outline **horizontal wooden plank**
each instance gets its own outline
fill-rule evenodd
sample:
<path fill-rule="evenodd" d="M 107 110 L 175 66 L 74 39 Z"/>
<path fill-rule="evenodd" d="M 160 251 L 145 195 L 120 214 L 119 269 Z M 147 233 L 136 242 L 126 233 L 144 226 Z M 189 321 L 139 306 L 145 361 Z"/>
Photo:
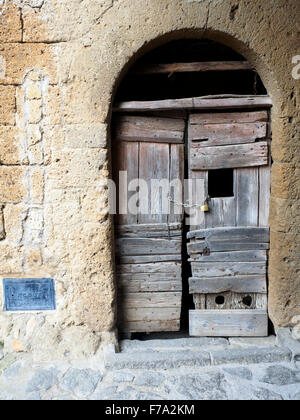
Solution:
<path fill-rule="evenodd" d="M 129 280 L 136 281 L 160 281 L 162 278 L 162 274 L 164 279 L 166 281 L 168 281 L 181 280 L 182 276 L 180 272 L 180 274 L 175 272 L 163 273 L 163 274 L 159 272 L 157 273 L 118 273 L 117 276 L 117 281 L 131 281 Z"/>
<path fill-rule="evenodd" d="M 121 295 L 126 293 L 143 292 L 167 292 L 171 291 L 182 292 L 182 279 L 180 278 L 169 280 L 165 279 L 164 275 L 162 274 L 159 279 L 154 280 L 150 277 L 149 279 L 145 280 L 140 279 L 136 280 L 122 278 L 118 279 L 118 288 Z"/>
<path fill-rule="evenodd" d="M 165 230 L 167 231 L 162 231 L 156 232 L 158 231 L 153 231 L 143 232 L 141 231 L 137 233 L 129 233 L 131 232 L 126 233 L 122 233 L 118 234 L 118 232 L 116 232 L 117 237 L 120 238 L 145 238 L 170 239 L 172 238 L 177 239 L 182 237 L 182 230 L 172 230 L 169 231 Z"/>
<path fill-rule="evenodd" d="M 237 112 L 215 113 L 206 113 L 190 114 L 189 121 L 190 125 L 209 124 L 228 124 L 241 123 L 245 123 L 268 122 L 268 111 L 251 111 L 249 112 Z"/>
<path fill-rule="evenodd" d="M 168 273 L 172 273 L 180 275 L 182 270 L 181 263 L 177 262 L 155 262 L 157 263 L 135 264 L 123 264 L 117 266 L 117 273 Z"/>
<path fill-rule="evenodd" d="M 265 140 L 260 142 L 247 144 L 198 148 L 190 148 L 190 162 L 191 170 L 204 170 L 228 168 L 232 168 L 247 167 L 267 165 L 268 163 L 268 144 Z"/>
<path fill-rule="evenodd" d="M 170 63 L 172 64 L 165 63 L 145 64 L 134 67 L 130 74 L 135 74 L 139 75 L 144 74 L 171 74 L 181 72 L 196 72 L 219 71 L 227 71 L 254 70 L 253 66 L 252 66 L 246 61 L 211 61 L 209 62 L 199 62 L 177 63 Z"/>
<path fill-rule="evenodd" d="M 181 302 L 182 292 L 157 292 L 153 293 L 149 292 L 143 292 L 141 293 L 127 293 L 124 295 L 119 295 L 119 297 L 122 301 L 122 306 L 128 308 L 164 308 L 181 307 Z"/>
<path fill-rule="evenodd" d="M 233 276 L 237 276 L 251 274 L 266 274 L 266 262 L 207 262 L 203 263 L 197 262 L 192 262 L 191 264 L 193 277 L 216 277 Z"/>
<path fill-rule="evenodd" d="M 195 242 L 187 244 L 187 249 L 189 254 L 202 253 L 206 248 L 211 252 L 239 251 L 246 250 L 269 250 L 269 243 L 249 243 L 226 241 L 214 241 L 216 242 L 208 241 L 198 241 L 200 242 Z"/>
<path fill-rule="evenodd" d="M 270 97 L 266 95 L 258 96 L 221 95 L 220 95 L 219 97 L 205 98 L 198 97 L 194 98 L 194 109 L 220 109 L 253 108 L 267 108 L 272 106 L 272 101 Z"/>
<path fill-rule="evenodd" d="M 142 141 L 166 143 L 183 143 L 184 141 L 185 121 L 177 119 L 153 117 L 129 116 L 121 116 L 114 120 L 113 131 L 113 139 L 121 141 Z"/>
<path fill-rule="evenodd" d="M 181 307 L 181 302 L 182 292 L 142 292 L 140 293 L 127 293 L 121 297 L 123 302 L 123 306 L 127 308 L 162 308 Z"/>
<path fill-rule="evenodd" d="M 205 305 L 205 309 L 210 310 L 216 309 L 219 310 L 237 310 L 241 309 L 250 310 L 263 310 L 267 311 L 267 293 L 255 293 L 249 292 L 245 293 L 227 292 L 208 294 L 204 295 L 206 299 Z M 220 298 L 220 294 L 224 299 L 224 303 L 220 305 L 216 302 Z"/>
<path fill-rule="evenodd" d="M 209 255 L 192 254 L 189 262 L 199 261 L 200 262 L 246 262 L 263 261 L 267 261 L 267 251 L 263 250 L 254 250 L 250 251 L 246 251 L 226 252 L 214 252 Z"/>
<path fill-rule="evenodd" d="M 188 137 L 192 148 L 197 147 L 206 147 L 222 145 L 227 145 L 251 143 L 255 142 L 256 140 L 265 138 L 267 134 L 267 123 L 263 122 L 258 123 L 243 123 L 221 124 L 190 125 Z"/>
<path fill-rule="evenodd" d="M 180 318 L 175 320 L 169 320 L 161 321 L 163 320 L 151 321 L 127 321 L 126 324 L 121 324 L 119 328 L 121 332 L 126 332 L 130 333 L 137 332 L 148 332 L 179 331 L 180 329 Z"/>
<path fill-rule="evenodd" d="M 205 277 L 197 278 L 193 277 L 189 279 L 189 294 L 199 293 L 203 294 L 212 293 L 218 293 L 230 291 L 240 293 L 267 293 L 267 288 L 266 275 L 247 275 L 243 276 L 221 277 Z"/>
<path fill-rule="evenodd" d="M 136 234 L 138 237 L 141 234 L 154 234 L 160 235 L 160 234 L 164 235 L 170 233 L 170 235 L 179 235 L 182 230 L 182 223 L 153 223 L 151 224 L 142 224 L 120 225 L 115 225 L 115 229 L 118 235 L 124 236 L 128 234 Z"/>
<path fill-rule="evenodd" d="M 168 255 L 153 255 L 147 256 L 149 255 L 133 256 L 123 256 L 117 257 L 117 263 L 120 264 L 141 264 L 145 263 L 164 262 L 181 261 L 182 259 L 182 255 L 180 254 L 172 254 Z"/>
<path fill-rule="evenodd" d="M 179 240 L 158 239 L 142 238 L 121 238 L 116 240 L 116 255 L 124 255 L 128 256 L 132 255 L 136 256 L 137 255 L 161 254 L 165 255 L 168 254 L 181 253 L 182 243 L 181 239 Z"/>
<path fill-rule="evenodd" d="M 130 321 L 143 321 L 147 322 L 156 321 L 160 321 L 162 322 L 170 320 L 176 320 L 180 319 L 181 307 L 162 307 L 158 310 L 154 307 L 140 307 L 134 308 L 126 307 L 121 301 L 120 308 L 119 319 L 124 323 Z"/>
<path fill-rule="evenodd" d="M 268 335 L 268 316 L 266 311 L 262 310 L 191 310 L 189 313 L 189 332 L 190 336 L 215 336 L 228 337 L 243 336 L 262 337 Z"/>
<path fill-rule="evenodd" d="M 269 228 L 251 227 L 222 227 L 218 228 L 204 229 L 191 231 L 187 233 L 187 238 L 190 239 L 194 238 L 197 239 L 206 239 L 212 241 L 223 241 L 225 240 L 243 242 L 269 242 L 270 236 L 270 232 Z"/>
<path fill-rule="evenodd" d="M 174 99 L 151 101 L 130 101 L 117 103 L 113 109 L 114 112 L 147 112 L 152 110 L 160 111 L 182 109 L 200 109 L 204 110 L 213 109 L 224 109 L 247 108 L 268 108 L 272 106 L 272 101 L 270 97 L 266 95 L 256 96 L 234 95 L 212 95 L 210 96 L 198 97 L 192 98 Z"/>

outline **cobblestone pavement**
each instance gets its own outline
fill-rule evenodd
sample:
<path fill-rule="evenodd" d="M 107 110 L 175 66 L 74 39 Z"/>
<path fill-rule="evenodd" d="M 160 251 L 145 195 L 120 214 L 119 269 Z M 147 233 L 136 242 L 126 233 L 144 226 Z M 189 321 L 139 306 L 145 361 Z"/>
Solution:
<path fill-rule="evenodd" d="M 35 362 L 30 354 L 6 355 L 0 362 L 0 400 L 7 400 L 300 400 L 300 342 L 289 342 L 283 334 L 283 340 L 273 337 L 262 339 L 187 338 L 166 340 L 133 341 L 125 340 L 121 342 L 121 353 L 115 354 L 109 350 L 104 354 L 82 361 Z"/>

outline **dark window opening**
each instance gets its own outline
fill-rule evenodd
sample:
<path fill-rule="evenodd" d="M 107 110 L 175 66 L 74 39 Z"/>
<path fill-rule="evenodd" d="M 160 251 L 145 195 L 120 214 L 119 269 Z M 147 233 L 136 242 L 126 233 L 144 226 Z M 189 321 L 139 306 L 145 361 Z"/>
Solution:
<path fill-rule="evenodd" d="M 253 70 L 216 71 L 194 72 L 176 72 L 168 74 L 144 74 L 136 73 L 135 70 L 141 66 L 166 63 L 170 64 L 179 63 L 227 61 L 246 61 L 245 58 L 228 47 L 211 40 L 188 39 L 186 40 L 172 41 L 150 52 L 138 60 L 123 79 L 118 89 L 115 102 L 136 100 L 143 101 L 152 100 L 175 99 L 208 95 L 225 94 L 254 95 L 260 95 L 267 93 L 258 74 Z"/>
<path fill-rule="evenodd" d="M 220 295 L 221 296 L 217 296 L 215 299 L 215 303 L 218 305 L 223 305 L 225 301 L 225 300 L 224 296 Z"/>
<path fill-rule="evenodd" d="M 208 172 L 208 195 L 212 198 L 234 197 L 234 180 L 233 169 L 220 169 L 216 170 L 212 170 Z"/>
<path fill-rule="evenodd" d="M 252 297 L 250 296 L 245 296 L 242 300 L 243 304 L 246 306 L 250 307 L 252 303 Z"/>

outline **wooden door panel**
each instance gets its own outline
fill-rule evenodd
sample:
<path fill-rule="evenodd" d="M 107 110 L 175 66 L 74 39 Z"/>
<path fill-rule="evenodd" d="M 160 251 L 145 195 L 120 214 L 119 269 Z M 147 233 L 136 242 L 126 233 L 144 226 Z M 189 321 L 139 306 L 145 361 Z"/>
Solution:
<path fill-rule="evenodd" d="M 196 227 L 192 225 L 187 236 L 189 241 L 187 248 L 190 258 L 192 276 L 189 280 L 189 291 L 193 296 L 195 310 L 190 312 L 190 335 L 205 336 L 262 336 L 267 335 L 267 253 L 269 247 L 269 228 L 270 166 L 268 131 L 268 112 L 260 112 L 209 113 L 191 115 L 189 122 L 189 172 L 194 179 L 200 176 L 205 179 L 205 192 L 203 196 L 208 197 L 209 191 L 218 196 L 211 197 L 208 202 L 209 211 L 204 213 L 203 222 Z M 223 172 L 209 172 L 214 170 L 232 168 L 233 172 L 233 185 L 224 185 L 231 188 L 212 188 L 211 182 L 222 181 Z"/>
<path fill-rule="evenodd" d="M 257 143 L 225 146 L 207 147 L 191 147 L 190 152 L 190 164 L 192 170 L 208 170 L 215 169 L 234 168 L 259 166 L 268 165 L 268 142 L 262 141 Z"/>
<path fill-rule="evenodd" d="M 140 143 L 139 163 L 140 161 L 139 170 L 139 178 L 147 182 L 148 188 L 145 195 L 143 190 L 141 187 L 139 194 L 139 201 L 141 206 L 146 199 L 149 202 L 146 211 L 140 210 L 138 217 L 138 223 L 166 223 L 168 220 L 168 215 L 164 210 L 163 206 L 166 204 L 162 202 L 159 189 L 154 187 L 153 180 L 169 180 L 170 174 L 170 161 L 169 144 Z"/>
<path fill-rule="evenodd" d="M 138 202 L 137 216 L 117 216 L 115 248 L 116 246 L 119 326 L 122 332 L 177 331 L 180 327 L 182 291 L 182 223 L 183 213 L 181 204 L 169 203 L 169 199 L 181 203 L 183 199 L 182 185 L 174 184 L 178 191 L 168 189 L 170 180 L 179 180 L 183 185 L 184 169 L 184 138 L 185 122 L 181 119 L 146 117 L 123 116 L 118 119 L 115 129 L 117 163 L 119 170 L 128 170 L 128 184 L 135 179 L 141 179 L 128 196 Z M 160 188 L 167 187 L 164 197 Z"/>

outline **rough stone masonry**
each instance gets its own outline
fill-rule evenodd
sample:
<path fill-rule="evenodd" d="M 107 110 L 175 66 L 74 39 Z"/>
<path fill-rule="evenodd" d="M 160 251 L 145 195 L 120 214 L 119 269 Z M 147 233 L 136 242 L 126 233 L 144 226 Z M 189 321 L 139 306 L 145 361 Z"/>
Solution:
<path fill-rule="evenodd" d="M 55 311 L 12 313 L 3 310 L 3 293 L 0 289 L 0 339 L 4 344 L 4 353 L 34 351 L 39 358 L 62 357 L 85 357 L 93 354 L 104 345 L 116 342 L 116 290 L 114 276 L 114 255 L 112 221 L 109 215 L 106 184 L 113 162 L 109 140 L 111 107 L 119 82 L 136 59 L 153 48 L 170 40 L 191 37 L 204 37 L 224 43 L 243 55 L 256 68 L 273 101 L 272 122 L 273 135 L 272 152 L 271 245 L 269 267 L 269 315 L 275 327 L 294 326 L 294 335 L 299 337 L 300 313 L 300 212 L 299 205 L 300 191 L 299 104 L 300 98 L 299 79 L 295 78 L 295 57 L 300 54 L 298 41 L 300 4 L 298 0 L 164 0 L 17 0 L 0 0 L 0 278 L 24 278 L 49 277 L 55 280 L 57 305 Z"/>

